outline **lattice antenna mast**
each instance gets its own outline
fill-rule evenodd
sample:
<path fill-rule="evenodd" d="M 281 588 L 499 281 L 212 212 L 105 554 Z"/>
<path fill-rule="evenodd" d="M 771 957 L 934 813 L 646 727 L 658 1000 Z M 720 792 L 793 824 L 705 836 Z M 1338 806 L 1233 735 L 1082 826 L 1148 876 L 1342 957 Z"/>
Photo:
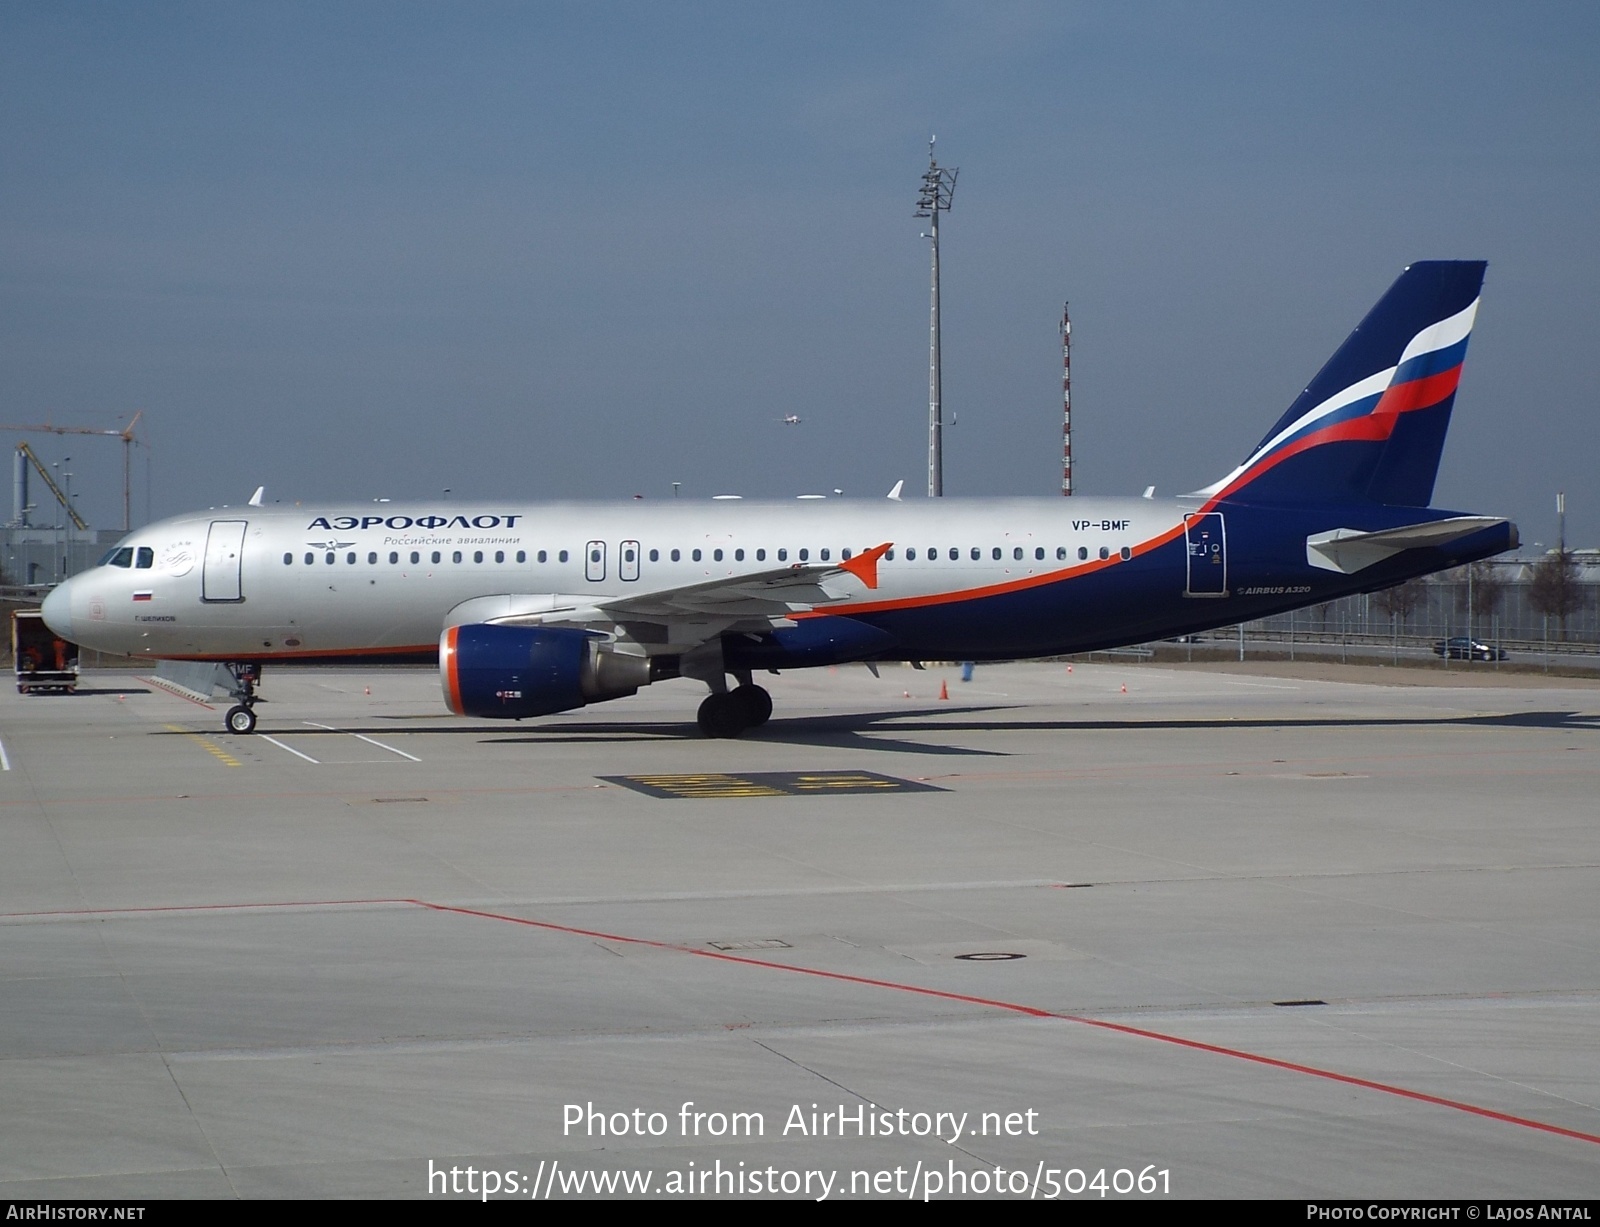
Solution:
<path fill-rule="evenodd" d="M 1071 327 L 1068 304 L 1064 303 L 1060 329 L 1062 341 L 1063 363 L 1063 462 L 1062 495 L 1069 498 L 1072 494 L 1072 432 L 1071 413 L 1072 409 L 1071 388 Z"/>
<path fill-rule="evenodd" d="M 924 174 L 915 216 L 930 219 L 930 227 L 924 236 L 930 239 L 931 252 L 928 495 L 940 498 L 943 494 L 942 463 L 942 406 L 939 219 L 940 213 L 950 210 L 958 172 L 958 168 L 942 168 L 936 163 L 934 138 L 929 138 L 930 167 Z"/>

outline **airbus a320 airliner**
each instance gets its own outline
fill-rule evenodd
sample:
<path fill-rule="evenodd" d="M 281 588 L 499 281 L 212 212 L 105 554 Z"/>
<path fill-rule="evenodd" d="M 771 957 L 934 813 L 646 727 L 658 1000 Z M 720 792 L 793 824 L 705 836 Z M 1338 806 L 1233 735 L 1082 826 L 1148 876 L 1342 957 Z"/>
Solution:
<path fill-rule="evenodd" d="M 733 737 L 768 720 L 773 706 L 755 673 L 853 662 L 1012 659 L 1091 651 L 1197 632 L 1385 587 L 1506 551 L 1519 541 L 1509 520 L 1429 507 L 1483 278 L 1484 262 L 1422 262 L 1408 267 L 1247 458 L 1214 485 L 1178 499 L 1020 498 L 404 505 L 385 503 L 287 510 L 246 507 L 166 519 L 132 533 L 95 568 L 63 583 L 46 598 L 43 617 L 60 636 L 107 653 L 225 664 L 236 702 L 224 719 L 232 733 L 252 732 L 261 670 L 267 662 L 437 662 L 447 706 L 463 716 L 519 719 L 570 710 L 682 675 L 709 686 L 697 718 L 708 736 Z"/>

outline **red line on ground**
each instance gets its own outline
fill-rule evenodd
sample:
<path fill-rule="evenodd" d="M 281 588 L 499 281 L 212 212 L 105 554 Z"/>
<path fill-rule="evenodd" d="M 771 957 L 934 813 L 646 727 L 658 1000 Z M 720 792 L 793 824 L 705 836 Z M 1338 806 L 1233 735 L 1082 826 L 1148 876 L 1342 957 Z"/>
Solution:
<path fill-rule="evenodd" d="M 69 916 L 149 914 L 230 910 L 407 905 L 434 911 L 510 923 L 541 930 L 676 952 L 733 964 L 780 971 L 996 1009 L 1035 1018 L 1050 1018 L 1137 1038 L 1147 1039 L 1382 1093 L 1593 1144 L 1600 1144 L 1600 1136 L 1391 1084 L 1153 1030 L 1001 1000 L 911 984 L 685 946 L 674 943 L 583 928 L 490 911 L 407 898 L 374 898 L 148 906 L 144 907 L 70 909 L 30 912 L 0 913 L 0 920 Z"/>
<path fill-rule="evenodd" d="M 705 950 L 655 940 L 608 933 L 505 914 L 418 900 L 420 906 L 433 910 L 512 923 L 543 930 L 685 953 L 715 960 L 893 990 L 969 1004 L 980 1005 L 1037 1018 L 1051 1018 L 1228 1057 L 1455 1110 L 1485 1118 L 1600 1145 L 1600 1136 L 1402 1087 L 1161 1032 L 994 999 L 903 983 Z"/>

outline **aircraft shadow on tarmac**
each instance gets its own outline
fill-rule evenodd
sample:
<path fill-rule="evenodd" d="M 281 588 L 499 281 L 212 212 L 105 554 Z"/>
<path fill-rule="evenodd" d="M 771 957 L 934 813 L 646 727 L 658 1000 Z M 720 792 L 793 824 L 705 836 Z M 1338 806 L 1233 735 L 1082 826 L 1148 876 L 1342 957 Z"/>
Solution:
<path fill-rule="evenodd" d="M 1572 711 L 1535 711 L 1464 716 L 1415 717 L 1215 718 L 1087 720 L 1047 720 L 980 718 L 994 712 L 1023 712 L 1025 708 L 998 706 L 942 707 L 778 718 L 740 738 L 747 742 L 948 756 L 1008 757 L 1009 751 L 930 743 L 893 734 L 1045 732 L 1094 732 L 1239 731 L 1352 728 L 1456 727 L 1542 729 L 1571 732 L 1600 732 L 1600 714 Z M 335 737 L 353 734 L 378 735 L 397 733 L 478 737 L 485 744 L 511 745 L 594 744 L 706 740 L 693 722 L 572 722 L 511 729 L 479 723 L 406 725 L 406 717 L 387 717 L 394 722 L 333 728 L 290 726 L 273 731 L 297 737 Z M 152 736 L 186 736 L 186 732 L 152 729 Z"/>
<path fill-rule="evenodd" d="M 1535 711 L 1464 716 L 1417 717 L 1211 718 L 1090 720 L 1040 720 L 995 718 L 988 713 L 1023 712 L 1025 707 L 992 706 L 934 707 L 777 718 L 743 736 L 744 741 L 948 756 L 1009 756 L 1007 751 L 929 743 L 893 734 L 1136 731 L 1243 731 L 1333 728 L 1472 727 L 1538 728 L 1574 732 L 1600 732 L 1600 714 L 1572 711 Z M 513 730 L 483 739 L 492 744 L 594 744 L 634 741 L 705 740 L 691 722 L 618 721 L 551 724 Z M 501 732 L 477 723 L 469 725 L 410 727 L 406 732 L 479 736 Z M 305 735 L 395 732 L 393 726 L 336 730 L 305 730 Z"/>

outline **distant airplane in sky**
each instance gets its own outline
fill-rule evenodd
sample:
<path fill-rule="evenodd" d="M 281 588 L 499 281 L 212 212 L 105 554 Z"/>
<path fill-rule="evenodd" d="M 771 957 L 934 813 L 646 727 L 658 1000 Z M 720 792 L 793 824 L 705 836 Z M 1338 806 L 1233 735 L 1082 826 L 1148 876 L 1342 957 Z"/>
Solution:
<path fill-rule="evenodd" d="M 793 414 L 789 414 L 780 419 L 781 423 L 787 425 L 796 425 L 800 424 L 802 419 L 797 415 Z"/>
<path fill-rule="evenodd" d="M 233 733 L 252 732 L 261 667 L 272 662 L 437 662 L 446 704 L 462 716 L 526 719 L 620 697 L 663 679 L 691 677 L 709 688 L 697 717 L 708 736 L 733 737 L 768 720 L 773 703 L 755 673 L 853 662 L 1010 659 L 1098 650 L 1202 631 L 1386 587 L 1516 547 L 1517 529 L 1506 519 L 1429 508 L 1485 268 L 1482 262 L 1423 262 L 1408 267 L 1243 463 L 1204 490 L 1174 498 L 901 499 L 776 501 L 351 504 L 312 509 L 249 506 L 171 518 L 133 532 L 95 568 L 61 584 L 44 602 L 44 619 L 60 636 L 107 653 L 226 664 L 237 702 L 224 718 Z"/>

